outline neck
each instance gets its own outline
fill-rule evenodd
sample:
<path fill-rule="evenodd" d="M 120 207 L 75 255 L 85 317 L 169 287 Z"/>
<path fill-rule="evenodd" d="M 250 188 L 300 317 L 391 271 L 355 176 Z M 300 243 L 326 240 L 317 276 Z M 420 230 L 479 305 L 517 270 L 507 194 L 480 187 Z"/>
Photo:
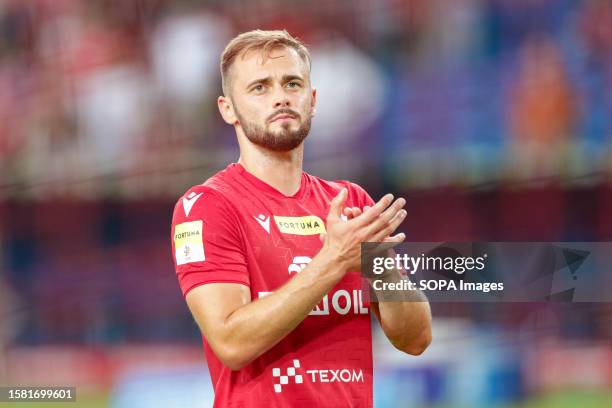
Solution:
<path fill-rule="evenodd" d="M 244 143 L 240 143 L 241 147 L 241 152 L 239 162 L 247 171 L 268 184 L 286 196 L 292 196 L 297 193 L 301 185 L 303 156 L 303 144 L 288 152 L 279 152 L 271 151 L 246 141 L 249 146 L 244 146 Z"/>

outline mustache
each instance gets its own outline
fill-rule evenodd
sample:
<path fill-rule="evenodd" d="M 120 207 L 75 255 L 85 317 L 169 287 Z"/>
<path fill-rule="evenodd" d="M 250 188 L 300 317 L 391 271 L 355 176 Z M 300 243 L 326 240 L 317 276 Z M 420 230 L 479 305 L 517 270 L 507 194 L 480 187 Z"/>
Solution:
<path fill-rule="evenodd" d="M 278 110 L 274 113 L 269 116 L 267 120 L 269 122 L 275 117 L 282 114 L 286 114 L 291 115 L 297 118 L 300 118 L 300 114 L 288 108 L 283 108 Z"/>

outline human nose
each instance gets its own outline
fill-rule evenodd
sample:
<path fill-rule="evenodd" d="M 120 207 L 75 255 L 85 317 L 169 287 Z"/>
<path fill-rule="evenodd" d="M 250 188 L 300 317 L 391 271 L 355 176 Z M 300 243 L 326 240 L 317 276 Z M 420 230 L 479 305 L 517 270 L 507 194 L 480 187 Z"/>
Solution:
<path fill-rule="evenodd" d="M 283 86 L 278 86 L 280 87 L 275 87 L 273 98 L 273 106 L 275 109 L 289 107 L 291 106 L 291 103 L 286 91 Z"/>

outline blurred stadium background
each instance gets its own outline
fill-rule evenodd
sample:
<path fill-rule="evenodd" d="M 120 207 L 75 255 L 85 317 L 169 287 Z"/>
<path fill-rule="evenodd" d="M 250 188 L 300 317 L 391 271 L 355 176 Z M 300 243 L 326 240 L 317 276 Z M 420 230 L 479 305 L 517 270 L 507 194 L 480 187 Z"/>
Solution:
<path fill-rule="evenodd" d="M 198 330 L 190 318 L 173 273 L 169 241 L 172 206 L 181 193 L 238 158 L 233 129 L 221 122 L 214 99 L 220 92 L 218 57 L 226 42 L 239 32 L 255 28 L 285 28 L 309 44 L 313 55 L 313 81 L 319 92 L 319 107 L 307 145 L 305 170 L 321 177 L 359 181 L 375 198 L 388 191 L 405 195 L 409 214 L 403 228 L 412 241 L 472 240 L 599 241 L 612 240 L 612 2 L 608 0 L 330 0 L 326 1 L 234 0 L 215 1 L 159 0 L 1 0 L 0 5 L 0 385 L 77 385 L 79 407 L 207 407 L 212 397 Z M 377 407 L 612 407 L 612 306 L 608 304 L 529 303 L 483 304 L 434 304 L 434 344 L 418 359 L 394 352 L 375 328 L 375 399 Z"/>

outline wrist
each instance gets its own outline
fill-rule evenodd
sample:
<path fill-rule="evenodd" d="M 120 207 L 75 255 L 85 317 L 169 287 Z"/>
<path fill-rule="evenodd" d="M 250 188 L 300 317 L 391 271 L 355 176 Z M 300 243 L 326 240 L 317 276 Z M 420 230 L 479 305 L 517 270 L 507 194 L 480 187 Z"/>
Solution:
<path fill-rule="evenodd" d="M 347 259 L 345 259 L 335 251 L 328 247 L 329 246 L 324 245 L 318 254 L 318 257 L 320 257 L 322 263 L 325 267 L 324 269 L 343 275 L 349 268 L 349 263 Z"/>

